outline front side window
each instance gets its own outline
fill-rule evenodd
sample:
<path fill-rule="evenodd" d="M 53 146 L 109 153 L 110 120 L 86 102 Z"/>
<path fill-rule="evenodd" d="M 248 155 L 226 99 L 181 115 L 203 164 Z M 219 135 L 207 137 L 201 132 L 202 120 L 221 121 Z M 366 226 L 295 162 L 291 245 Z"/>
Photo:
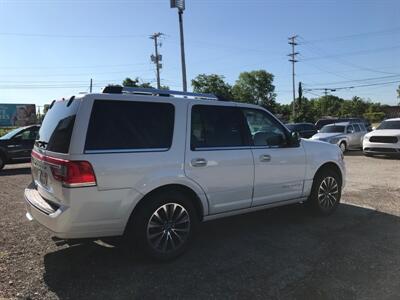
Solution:
<path fill-rule="evenodd" d="M 288 145 L 288 140 L 284 128 L 275 120 L 269 115 L 265 112 L 260 110 L 254 109 L 242 109 L 249 128 L 253 142 L 254 146 L 282 147 Z"/>
<path fill-rule="evenodd" d="M 107 100 L 95 100 L 93 106 L 87 134 L 85 151 L 103 151 L 124 150 L 126 151 L 151 149 L 160 151 L 170 149 L 172 142 L 174 123 L 174 105 L 167 103 L 142 102 Z"/>
<path fill-rule="evenodd" d="M 354 133 L 354 129 L 352 125 L 349 125 L 347 128 L 347 133 Z"/>
<path fill-rule="evenodd" d="M 23 131 L 19 134 L 18 134 L 14 137 L 15 139 L 26 140 L 34 141 L 35 140 L 37 136 L 38 130 L 37 128 L 31 128 Z"/>
<path fill-rule="evenodd" d="M 359 125 L 357 124 L 353 124 L 353 126 L 355 130 L 355 132 L 360 132 L 361 130 Z"/>
<path fill-rule="evenodd" d="M 192 107 L 191 122 L 191 150 L 197 150 L 203 148 L 215 148 L 248 146 L 246 139 L 246 135 L 243 124 L 243 117 L 239 109 L 234 107 L 207 105 L 196 105 Z"/>

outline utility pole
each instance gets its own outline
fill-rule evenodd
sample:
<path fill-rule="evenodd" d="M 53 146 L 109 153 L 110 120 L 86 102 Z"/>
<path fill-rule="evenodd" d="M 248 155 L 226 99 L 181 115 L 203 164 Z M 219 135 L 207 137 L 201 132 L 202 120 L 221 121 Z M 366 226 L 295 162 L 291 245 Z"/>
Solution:
<path fill-rule="evenodd" d="M 296 38 L 299 36 L 295 35 L 293 36 L 288 38 L 289 40 L 288 44 L 291 45 L 292 49 L 292 52 L 289 54 L 287 55 L 291 58 L 289 60 L 292 64 L 292 81 L 293 99 L 292 110 L 293 120 L 295 117 L 296 113 L 296 109 L 295 105 L 296 101 L 295 82 L 295 63 L 299 61 L 295 59 L 297 54 L 298 56 L 299 52 L 295 52 L 295 46 L 297 45 Z"/>
<path fill-rule="evenodd" d="M 187 93 L 187 89 L 186 68 L 185 56 L 184 43 L 183 22 L 183 12 L 185 9 L 185 0 L 170 0 L 170 7 L 173 8 L 177 8 L 178 10 L 179 19 L 180 35 L 181 58 L 182 72 L 182 81 L 183 91 Z"/>
<path fill-rule="evenodd" d="M 93 81 L 91 77 L 90 82 L 90 90 L 89 88 L 90 92 L 91 93 L 92 93 Z"/>
<path fill-rule="evenodd" d="M 162 64 L 159 62 L 162 61 L 162 56 L 158 54 L 158 48 L 159 44 L 158 39 L 159 38 L 164 34 L 159 32 L 157 33 L 155 33 L 149 38 L 154 40 L 155 51 L 155 55 L 151 55 L 151 59 L 154 64 L 156 65 L 157 79 L 157 87 L 159 90 L 161 86 L 160 81 L 160 69 L 162 68 Z"/>

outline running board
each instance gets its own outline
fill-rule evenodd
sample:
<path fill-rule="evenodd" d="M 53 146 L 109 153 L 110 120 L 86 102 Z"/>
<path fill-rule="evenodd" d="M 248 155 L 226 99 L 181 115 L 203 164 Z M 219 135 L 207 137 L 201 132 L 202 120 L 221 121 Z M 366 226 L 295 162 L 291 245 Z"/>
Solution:
<path fill-rule="evenodd" d="M 289 200 L 280 201 L 264 205 L 263 205 L 241 209 L 226 212 L 210 215 L 204 216 L 203 220 L 204 222 L 221 218 L 248 213 L 265 209 L 270 208 L 282 206 L 306 201 L 308 197 L 300 197 L 302 198 L 298 198 Z"/>

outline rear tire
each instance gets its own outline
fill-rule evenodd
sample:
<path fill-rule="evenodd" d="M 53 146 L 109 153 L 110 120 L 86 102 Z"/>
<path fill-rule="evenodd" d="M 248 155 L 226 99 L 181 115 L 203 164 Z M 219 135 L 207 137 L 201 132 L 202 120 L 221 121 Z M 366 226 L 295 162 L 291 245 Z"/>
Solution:
<path fill-rule="evenodd" d="M 178 191 L 171 190 L 156 194 L 144 199 L 145 203 L 135 211 L 129 223 L 125 234 L 130 246 L 135 248 L 147 256 L 153 259 L 163 261 L 173 260 L 185 252 L 193 238 L 195 232 L 198 225 L 198 217 L 191 200 L 184 194 Z"/>
<path fill-rule="evenodd" d="M 311 194 L 308 201 L 309 205 L 313 212 L 319 215 L 326 216 L 332 214 L 337 208 L 340 202 L 342 185 L 340 177 L 334 170 L 325 169 L 318 172 L 315 177 L 312 188 Z"/>

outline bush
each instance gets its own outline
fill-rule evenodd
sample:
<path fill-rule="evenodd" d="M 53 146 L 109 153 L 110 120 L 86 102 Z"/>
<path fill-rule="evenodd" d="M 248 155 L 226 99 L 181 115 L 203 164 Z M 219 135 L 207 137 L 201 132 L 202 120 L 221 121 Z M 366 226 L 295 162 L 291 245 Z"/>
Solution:
<path fill-rule="evenodd" d="M 380 122 L 384 119 L 385 115 L 385 113 L 383 112 L 370 112 L 368 113 L 364 113 L 364 118 L 368 119 L 371 123 L 375 123 Z"/>

